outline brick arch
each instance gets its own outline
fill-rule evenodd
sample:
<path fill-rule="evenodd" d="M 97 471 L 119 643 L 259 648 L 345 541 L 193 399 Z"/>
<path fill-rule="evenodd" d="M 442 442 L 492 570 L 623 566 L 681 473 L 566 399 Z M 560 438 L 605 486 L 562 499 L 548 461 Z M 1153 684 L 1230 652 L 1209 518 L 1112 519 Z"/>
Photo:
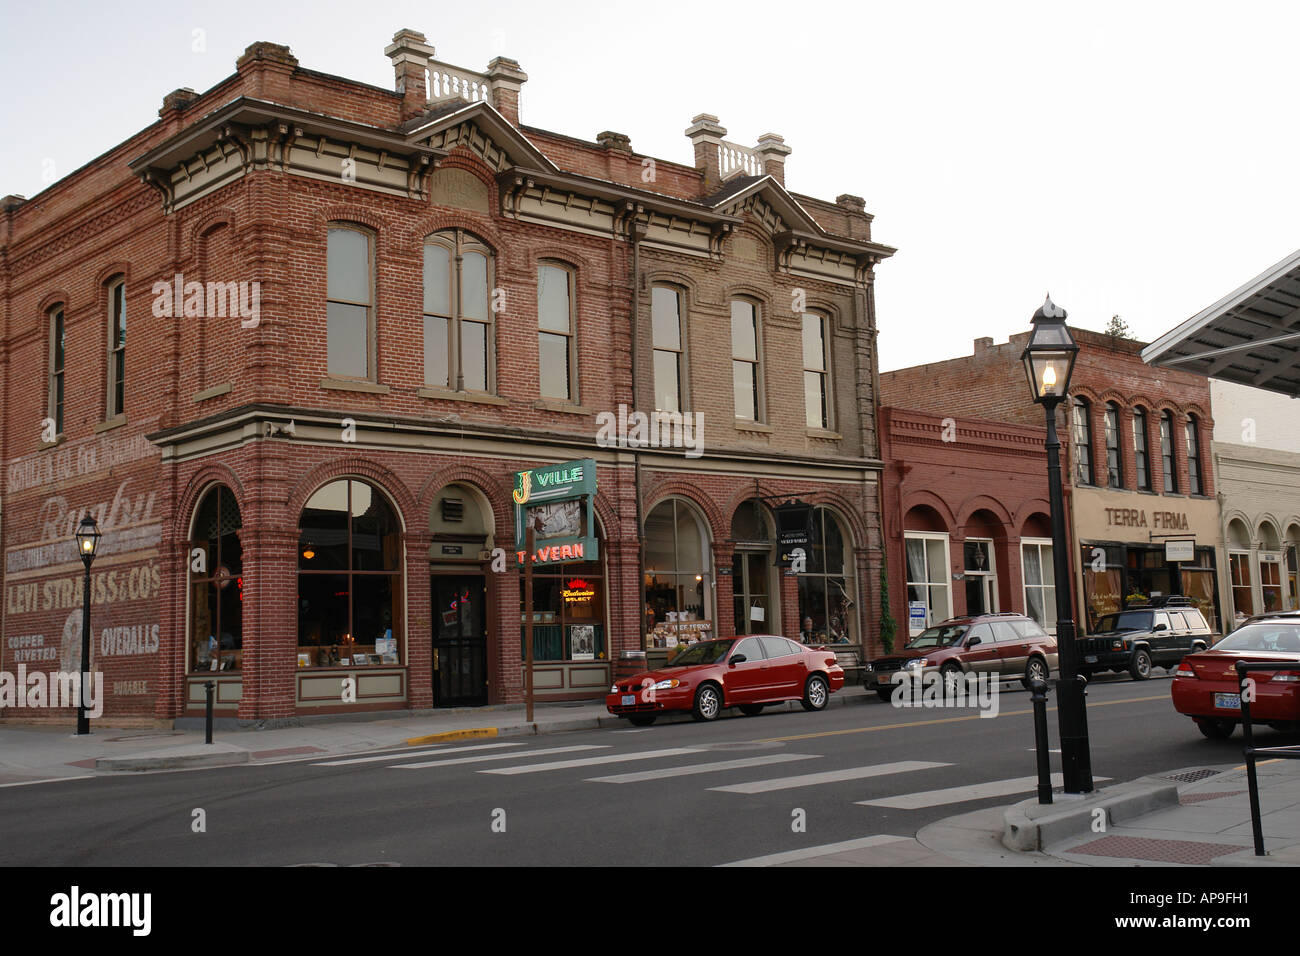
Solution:
<path fill-rule="evenodd" d="M 332 223 L 349 223 L 370 228 L 377 234 L 385 231 L 388 225 L 384 218 L 367 207 L 355 204 L 331 203 L 317 208 L 313 220 L 316 227 L 321 230 L 327 230 Z"/>
<path fill-rule="evenodd" d="M 534 266 L 545 260 L 557 261 L 579 271 L 597 270 L 602 268 L 588 256 L 572 246 L 549 242 L 527 246 L 522 251 L 526 262 Z"/>
<path fill-rule="evenodd" d="M 618 513 L 605 494 L 598 489 L 594 501 L 594 510 L 604 529 L 604 539 L 607 543 L 612 538 L 617 541 L 623 537 L 621 528 L 618 523 Z"/>
<path fill-rule="evenodd" d="M 686 308 L 691 309 L 700 307 L 702 303 L 699 286 L 696 280 L 688 274 L 671 268 L 661 268 L 645 272 L 645 283 L 646 291 L 650 292 L 656 284 L 675 285 L 685 291 Z"/>
<path fill-rule="evenodd" d="M 722 289 L 722 301 L 728 304 L 732 298 L 745 297 L 755 300 L 765 310 L 771 310 L 772 295 L 770 290 L 765 290 L 751 282 L 743 280 L 725 285 Z M 765 317 L 766 313 L 761 313 Z"/>
<path fill-rule="evenodd" d="M 990 496 L 982 494 L 977 494 L 965 500 L 958 510 L 957 527 L 964 528 L 976 510 L 987 510 L 994 514 L 1001 523 L 1004 537 L 1009 535 L 1014 526 L 1012 516 L 1005 506 L 1001 502 Z"/>
<path fill-rule="evenodd" d="M 312 469 L 295 484 L 286 503 L 287 517 L 296 524 L 308 499 L 318 488 L 334 479 L 349 477 L 361 478 L 370 482 L 389 496 L 401 518 L 404 532 L 413 530 L 411 516 L 415 514 L 416 501 L 403 481 L 389 469 L 370 460 L 357 457 L 348 457 L 323 463 Z"/>
<path fill-rule="evenodd" d="M 131 281 L 131 268 L 129 263 L 118 260 L 104 266 L 96 272 L 94 282 L 97 295 L 110 281 L 119 276 L 124 277 L 129 288 Z"/>
<path fill-rule="evenodd" d="M 904 497 L 900 511 L 899 534 L 905 534 L 906 515 L 912 508 L 923 505 L 933 508 L 944 522 L 947 528 L 948 534 L 952 532 L 958 525 L 946 502 L 937 495 L 932 492 L 924 490 L 910 492 Z"/>
<path fill-rule="evenodd" d="M 677 497 L 689 501 L 699 509 L 710 529 L 711 543 L 724 540 L 730 537 L 730 520 L 729 515 L 724 519 L 716 503 L 706 495 L 702 494 L 696 485 L 679 478 L 670 478 L 654 486 L 647 495 L 647 504 L 643 512 L 643 521 L 660 504 L 669 497 Z"/>
<path fill-rule="evenodd" d="M 722 506 L 725 513 L 724 517 L 728 525 L 728 537 L 730 533 L 730 523 L 738 508 L 745 502 L 753 498 L 780 494 L 779 491 L 764 483 L 760 480 L 756 490 L 752 485 L 735 490 Z M 765 506 L 770 507 L 765 501 Z"/>
<path fill-rule="evenodd" d="M 437 232 L 459 228 L 474 235 L 490 248 L 495 258 L 499 261 L 507 249 L 509 243 L 499 228 L 489 218 L 478 218 L 472 213 L 456 211 L 448 212 L 430 212 L 425 213 L 396 235 L 396 241 L 407 247 L 420 246 L 427 237 Z"/>
<path fill-rule="evenodd" d="M 246 513 L 246 489 L 236 472 L 225 463 L 211 462 L 203 466 L 190 478 L 176 503 L 176 508 L 171 520 L 172 526 L 171 530 L 174 540 L 183 541 L 188 539 L 190 523 L 201 499 L 217 484 L 225 485 L 234 496 L 240 511 L 241 525 Z"/>
<path fill-rule="evenodd" d="M 40 300 L 36 312 L 41 318 L 42 326 L 44 327 L 48 313 L 55 305 L 61 305 L 65 312 L 65 320 L 70 312 L 70 297 L 65 288 L 58 288 L 48 293 Z"/>
<path fill-rule="evenodd" d="M 1150 413 L 1155 406 L 1154 401 L 1148 396 L 1144 394 L 1137 394 L 1130 397 L 1129 403 L 1131 408 L 1139 405 L 1146 409 Z"/>
<path fill-rule="evenodd" d="M 1199 403 L 1191 402 L 1182 406 L 1184 415 L 1193 414 L 1197 417 L 1199 423 L 1203 426 L 1212 421 L 1209 416 L 1209 412 L 1202 407 Z"/>
<path fill-rule="evenodd" d="M 220 226 L 225 226 L 234 229 L 236 225 L 236 214 L 231 208 L 222 206 L 215 208 L 199 217 L 193 222 L 189 230 L 189 247 L 188 254 L 192 256 L 195 252 L 199 243 L 207 233 Z"/>
<path fill-rule="evenodd" d="M 494 527 L 501 531 L 511 527 L 511 504 L 504 491 L 502 476 L 493 474 L 472 465 L 457 463 L 448 465 L 430 474 L 420 487 L 416 501 L 416 511 L 425 518 L 419 529 L 427 532 L 429 514 L 437 493 L 450 484 L 459 482 L 470 485 L 482 493 L 492 507 Z"/>
<path fill-rule="evenodd" d="M 855 548 L 866 548 L 869 543 L 865 528 L 862 524 L 857 507 L 853 503 L 837 492 L 822 490 L 806 499 L 811 506 L 828 508 L 834 512 L 843 524 L 850 538 L 849 546 Z"/>
<path fill-rule="evenodd" d="M 1131 399 L 1114 388 L 1108 388 L 1098 393 L 1098 402 L 1103 406 L 1108 403 L 1113 403 L 1123 410 L 1131 405 Z"/>
<path fill-rule="evenodd" d="M 1251 527 L 1252 533 L 1252 541 L 1257 543 L 1263 541 L 1263 524 L 1270 523 L 1276 533 L 1279 545 L 1285 540 L 1282 525 L 1272 512 L 1265 511 L 1257 515 L 1254 523 Z"/>
<path fill-rule="evenodd" d="M 1012 526 L 1015 530 L 1016 535 L 1023 536 L 1025 527 L 1030 517 L 1039 512 L 1047 517 L 1050 525 L 1051 508 L 1049 501 L 1042 499 L 1033 499 L 1022 504 L 1014 516 Z"/>
<path fill-rule="evenodd" d="M 805 289 L 806 296 L 805 303 L 805 311 L 811 311 L 824 313 L 830 318 L 832 325 L 831 332 L 844 326 L 843 317 L 844 313 L 842 308 L 828 297 L 795 283 L 790 288 L 801 287 Z"/>
<path fill-rule="evenodd" d="M 471 173 L 481 180 L 494 192 L 499 189 L 494 172 L 480 156 L 464 143 L 458 143 L 447 156 L 437 160 L 436 169 L 460 169 Z"/>
<path fill-rule="evenodd" d="M 1069 399 L 1082 398 L 1088 401 L 1094 407 L 1104 403 L 1098 392 L 1085 385 L 1076 385 L 1072 383 L 1069 392 Z"/>

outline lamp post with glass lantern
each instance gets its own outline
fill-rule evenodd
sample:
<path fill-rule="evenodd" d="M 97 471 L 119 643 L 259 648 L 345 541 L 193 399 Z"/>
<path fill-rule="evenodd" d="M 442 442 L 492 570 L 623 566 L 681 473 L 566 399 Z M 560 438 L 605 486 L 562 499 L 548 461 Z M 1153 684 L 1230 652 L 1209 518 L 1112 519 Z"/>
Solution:
<path fill-rule="evenodd" d="M 81 660 L 79 684 L 80 690 L 76 735 L 86 735 L 90 734 L 89 719 L 86 712 L 91 674 L 90 665 L 90 616 L 91 594 L 90 568 L 95 556 L 101 534 L 94 519 L 87 513 L 80 523 L 75 535 L 79 553 L 85 568 L 83 592 Z"/>
<path fill-rule="evenodd" d="M 1093 791 L 1083 681 L 1079 676 L 1066 537 L 1056 409 L 1066 397 L 1078 349 L 1066 325 L 1067 311 L 1053 304 L 1049 295 L 1032 318 L 1033 327 L 1022 357 L 1034 401 L 1042 405 L 1046 413 L 1048 474 L 1057 615 L 1056 637 L 1059 657 L 1058 711 L 1064 792 L 1073 794 Z"/>

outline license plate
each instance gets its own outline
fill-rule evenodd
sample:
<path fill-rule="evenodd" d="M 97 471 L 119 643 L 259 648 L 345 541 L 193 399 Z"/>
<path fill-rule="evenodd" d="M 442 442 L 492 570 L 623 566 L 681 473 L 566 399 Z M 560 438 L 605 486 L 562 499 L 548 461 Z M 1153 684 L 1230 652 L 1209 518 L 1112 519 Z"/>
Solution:
<path fill-rule="evenodd" d="M 1086 655 L 1084 659 L 1086 663 L 1096 663 L 1098 659 L 1096 655 Z"/>
<path fill-rule="evenodd" d="M 1219 693 L 1215 693 L 1215 708 L 1241 710 L 1240 694 Z"/>
<path fill-rule="evenodd" d="M 636 694 L 626 694 L 621 697 L 622 706 L 630 706 L 635 704 Z"/>

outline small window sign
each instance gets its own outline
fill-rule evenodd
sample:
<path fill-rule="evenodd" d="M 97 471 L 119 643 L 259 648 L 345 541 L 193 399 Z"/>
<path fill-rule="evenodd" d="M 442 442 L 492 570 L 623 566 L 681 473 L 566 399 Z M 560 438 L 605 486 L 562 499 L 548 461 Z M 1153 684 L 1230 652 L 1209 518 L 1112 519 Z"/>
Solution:
<path fill-rule="evenodd" d="M 1195 540 L 1166 540 L 1165 545 L 1165 557 L 1168 562 L 1190 562 L 1195 560 Z"/>

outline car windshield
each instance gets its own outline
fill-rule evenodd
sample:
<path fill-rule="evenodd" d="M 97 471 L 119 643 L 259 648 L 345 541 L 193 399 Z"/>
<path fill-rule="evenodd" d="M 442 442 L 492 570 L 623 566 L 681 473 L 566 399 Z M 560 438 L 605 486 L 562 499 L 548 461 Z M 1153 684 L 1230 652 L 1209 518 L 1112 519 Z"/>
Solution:
<path fill-rule="evenodd" d="M 1300 624 L 1279 622 L 1260 622 L 1244 625 L 1214 645 L 1214 650 L 1269 651 L 1300 653 Z"/>
<path fill-rule="evenodd" d="M 693 645 L 676 655 L 668 665 L 672 667 L 681 666 L 706 665 L 715 663 L 723 658 L 734 642 L 727 640 L 704 641 Z"/>
<path fill-rule="evenodd" d="M 1152 621 L 1152 611 L 1127 611 L 1117 614 L 1110 614 L 1102 616 L 1095 632 L 1110 632 L 1132 630 L 1145 630 L 1150 629 Z"/>
<path fill-rule="evenodd" d="M 930 628 L 910 641 L 905 648 L 916 648 L 947 647 L 959 642 L 970 626 L 963 624 L 945 624 Z"/>

